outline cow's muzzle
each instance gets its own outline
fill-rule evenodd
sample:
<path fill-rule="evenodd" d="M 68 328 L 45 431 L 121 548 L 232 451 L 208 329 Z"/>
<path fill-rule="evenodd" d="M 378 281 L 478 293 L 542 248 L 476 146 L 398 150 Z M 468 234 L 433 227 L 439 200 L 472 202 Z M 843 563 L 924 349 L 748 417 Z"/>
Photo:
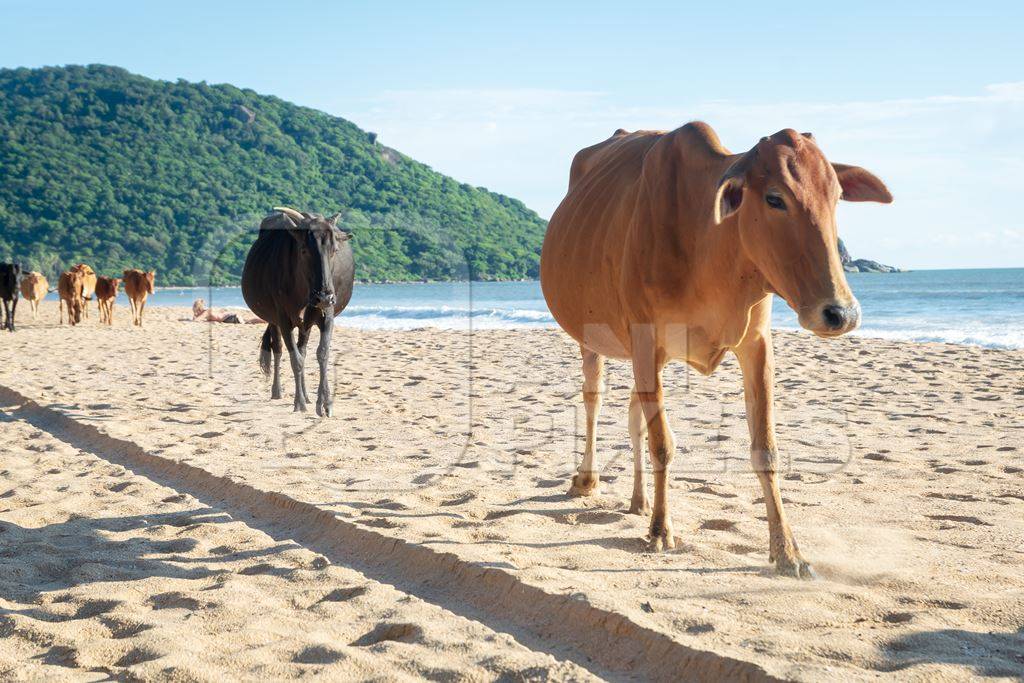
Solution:
<path fill-rule="evenodd" d="M 838 336 L 856 329 L 860 323 L 861 311 L 858 301 L 854 300 L 848 304 L 828 303 L 820 308 L 820 328 L 812 330 L 821 336 Z"/>
<path fill-rule="evenodd" d="M 861 310 L 858 302 L 854 299 L 845 302 L 832 299 L 818 305 L 800 309 L 799 320 L 801 326 L 821 337 L 835 337 L 849 332 L 857 328 L 860 322 Z"/>
<path fill-rule="evenodd" d="M 311 303 L 312 305 L 322 311 L 325 311 L 333 308 L 337 301 L 335 293 L 331 292 L 320 292 L 313 297 Z"/>

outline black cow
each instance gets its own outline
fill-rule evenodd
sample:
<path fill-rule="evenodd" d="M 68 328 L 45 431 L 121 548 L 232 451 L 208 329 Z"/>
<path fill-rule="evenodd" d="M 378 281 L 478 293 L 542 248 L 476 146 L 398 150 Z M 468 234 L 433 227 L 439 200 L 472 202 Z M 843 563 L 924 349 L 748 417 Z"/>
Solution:
<path fill-rule="evenodd" d="M 14 332 L 15 330 L 15 314 L 19 296 L 19 287 L 22 270 L 21 265 L 17 263 L 1 263 L 0 268 L 0 298 L 3 302 L 4 318 L 2 328 Z"/>
<path fill-rule="evenodd" d="M 265 374 L 269 374 L 271 351 L 274 359 L 272 399 L 281 398 L 280 367 L 282 338 L 288 350 L 296 385 L 294 410 L 305 412 L 308 401 L 303 375 L 304 360 L 310 329 L 315 323 L 321 331 L 317 351 L 320 379 L 316 409 L 319 416 L 331 416 L 333 403 L 328 382 L 328 364 L 334 317 L 344 309 L 351 297 L 354 278 L 354 266 L 349 233 L 337 228 L 338 213 L 326 219 L 322 215 L 301 212 L 288 208 L 275 208 L 275 212 L 262 221 L 258 238 L 250 250 L 243 270 L 241 286 L 244 299 L 252 312 L 269 323 L 261 342 L 260 365 Z M 299 331 L 297 344 L 292 332 L 297 326 Z"/>

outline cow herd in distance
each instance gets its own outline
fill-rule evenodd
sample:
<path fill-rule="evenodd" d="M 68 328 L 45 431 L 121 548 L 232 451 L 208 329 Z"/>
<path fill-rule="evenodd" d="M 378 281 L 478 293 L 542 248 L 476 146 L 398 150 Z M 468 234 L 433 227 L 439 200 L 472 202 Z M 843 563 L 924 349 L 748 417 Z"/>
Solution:
<path fill-rule="evenodd" d="M 80 263 L 60 274 L 56 289 L 52 289 L 48 279 L 39 271 L 23 272 L 20 263 L 0 263 L 0 299 L 3 303 L 4 313 L 2 329 L 15 332 L 15 314 L 20 296 L 28 302 L 34 320 L 38 318 L 39 303 L 52 291 L 57 291 L 59 298 L 59 324 L 63 325 L 66 311 L 69 325 L 74 326 L 89 318 L 88 302 L 96 298 L 100 324 L 112 325 L 115 301 L 122 283 L 129 302 L 133 325 L 141 327 L 146 300 L 154 292 L 155 271 L 143 271 L 139 269 L 125 269 L 120 277 L 98 276 L 91 266 Z"/>

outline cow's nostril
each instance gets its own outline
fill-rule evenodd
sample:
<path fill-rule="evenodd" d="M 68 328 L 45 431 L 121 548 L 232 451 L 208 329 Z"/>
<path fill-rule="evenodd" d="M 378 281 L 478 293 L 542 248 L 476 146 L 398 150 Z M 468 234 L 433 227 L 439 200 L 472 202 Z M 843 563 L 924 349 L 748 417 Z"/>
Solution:
<path fill-rule="evenodd" d="M 845 326 L 847 317 L 844 309 L 835 305 L 829 305 L 824 308 L 822 313 L 825 324 L 831 330 L 838 330 Z"/>

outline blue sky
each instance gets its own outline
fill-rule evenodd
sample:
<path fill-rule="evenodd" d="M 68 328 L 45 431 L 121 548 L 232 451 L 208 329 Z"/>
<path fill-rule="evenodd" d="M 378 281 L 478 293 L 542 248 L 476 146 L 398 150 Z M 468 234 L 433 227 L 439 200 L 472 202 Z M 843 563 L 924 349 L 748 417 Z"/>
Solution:
<path fill-rule="evenodd" d="M 761 136 L 785 127 L 812 131 L 830 159 L 866 166 L 885 180 L 897 198 L 895 205 L 842 205 L 839 230 L 854 254 L 912 268 L 1024 266 L 1024 218 L 1016 205 L 1024 173 L 1024 3 L 997 2 L 724 3 L 596 2 L 240 2 L 34 2 L 0 1 L 0 21 L 7 29 L 0 45 L 0 67 L 106 62 L 154 78 L 233 83 L 342 116 L 380 134 L 381 141 L 463 181 L 517 197 L 547 217 L 564 194 L 571 155 L 619 128 L 673 128 L 696 117 L 710 122 L 733 151 L 746 150 Z"/>

